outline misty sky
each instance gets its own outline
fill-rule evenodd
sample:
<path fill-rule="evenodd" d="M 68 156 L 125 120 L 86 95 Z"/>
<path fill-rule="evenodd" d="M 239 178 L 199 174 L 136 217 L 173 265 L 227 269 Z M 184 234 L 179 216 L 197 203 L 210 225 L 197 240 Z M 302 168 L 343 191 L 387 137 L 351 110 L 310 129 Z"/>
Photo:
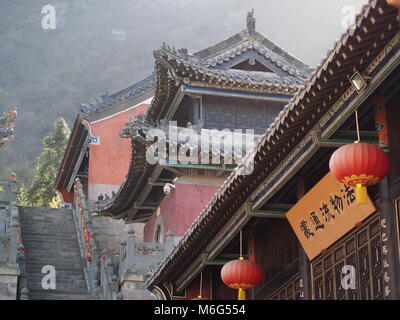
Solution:
<path fill-rule="evenodd" d="M 347 15 L 352 5 L 357 13 L 366 0 L 253 0 L 247 1 L 233 0 L 145 0 L 143 1 L 131 1 L 132 5 L 125 11 L 116 10 L 113 14 L 120 14 L 120 23 L 115 20 L 115 29 L 123 31 L 126 35 L 125 41 L 131 42 L 135 47 L 136 52 L 145 55 L 150 54 L 152 50 L 158 48 L 161 43 L 165 41 L 177 47 L 188 47 L 191 52 L 201 49 L 224 39 L 245 28 L 246 24 L 246 14 L 251 8 L 255 8 L 256 26 L 257 30 L 274 42 L 306 63 L 312 66 L 318 65 L 333 43 L 345 30 L 342 26 L 342 20 L 346 21 Z M 140 47 L 145 37 L 146 47 Z M 134 21 L 139 21 L 141 25 L 137 25 Z M 148 68 L 152 67 L 150 60 Z"/>
<path fill-rule="evenodd" d="M 347 21 L 349 12 L 354 8 L 354 12 L 360 12 L 361 5 L 367 3 L 367 0 L 250 0 L 246 1 L 240 0 L 121 0 L 115 1 L 108 0 L 108 6 L 98 6 L 97 3 L 102 3 L 106 0 L 71 0 L 77 3 L 77 11 L 82 10 L 89 23 L 85 32 L 96 34 L 96 29 L 102 29 L 104 34 L 104 43 L 108 43 L 108 50 L 117 50 L 124 46 L 122 54 L 126 54 L 126 49 L 131 50 L 132 64 L 129 69 L 135 69 L 134 82 L 150 72 L 153 67 L 152 51 L 156 49 L 165 41 L 177 47 L 187 47 L 191 53 L 223 40 L 246 27 L 246 13 L 254 7 L 255 13 L 257 30 L 274 42 L 295 56 L 311 66 L 317 66 L 333 43 L 345 30 L 342 26 L 342 21 Z M 117 80 L 106 89 L 113 91 L 121 89 L 122 81 Z M 128 81 L 122 86 L 127 86 L 132 83 Z M 58 32 L 64 27 L 60 24 Z M 134 61 L 140 61 L 137 66 Z M 68 18 L 65 25 L 68 26 Z"/>

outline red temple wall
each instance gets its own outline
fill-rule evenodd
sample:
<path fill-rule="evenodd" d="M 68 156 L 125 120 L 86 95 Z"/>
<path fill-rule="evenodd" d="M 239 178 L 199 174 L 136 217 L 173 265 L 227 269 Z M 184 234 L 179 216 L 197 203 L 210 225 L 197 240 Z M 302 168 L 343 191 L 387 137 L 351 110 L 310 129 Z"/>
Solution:
<path fill-rule="evenodd" d="M 92 136 L 100 136 L 100 145 L 91 144 L 89 147 L 89 200 L 97 200 L 97 196 L 101 193 L 107 193 L 111 196 L 111 191 L 116 191 L 125 178 L 129 167 L 131 156 L 131 143 L 130 139 L 121 138 L 119 135 L 129 119 L 147 111 L 149 104 L 140 104 L 132 108 L 104 119 L 93 122 L 90 124 Z"/>
<path fill-rule="evenodd" d="M 162 220 L 162 229 L 164 233 L 164 243 L 166 239 L 165 235 L 168 231 L 172 231 L 172 236 L 177 237 L 183 236 L 193 222 L 212 198 L 219 188 L 219 185 L 205 185 L 195 184 L 177 183 L 175 189 L 168 195 L 164 199 L 161 203 L 159 211 L 151 217 L 144 230 L 144 242 L 153 242 L 156 225 Z"/>

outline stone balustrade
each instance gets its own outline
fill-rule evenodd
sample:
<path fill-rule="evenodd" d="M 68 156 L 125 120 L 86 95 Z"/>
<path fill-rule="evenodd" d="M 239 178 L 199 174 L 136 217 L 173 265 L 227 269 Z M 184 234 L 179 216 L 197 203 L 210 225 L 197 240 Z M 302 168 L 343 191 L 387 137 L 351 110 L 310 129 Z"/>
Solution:
<path fill-rule="evenodd" d="M 24 262 L 25 258 L 21 237 L 21 233 L 17 202 L 16 203 L 17 190 L 16 177 L 12 175 L 9 182 L 0 182 L 0 300 L 16 300 L 23 289 L 26 294 L 26 274 Z M 28 299 L 28 295 L 24 294 L 22 299 Z M 17 280 L 20 276 L 20 281 Z"/>
<path fill-rule="evenodd" d="M 123 240 L 120 244 L 120 249 L 119 254 L 113 257 L 109 256 L 108 250 L 104 250 L 101 259 L 101 279 L 100 283 L 102 295 L 102 299 L 106 300 L 127 299 L 155 299 L 155 296 L 145 288 L 144 284 L 147 278 L 163 259 L 165 256 L 165 245 L 157 243 L 145 243 L 136 240 L 134 229 L 128 231 L 127 240 Z"/>
<path fill-rule="evenodd" d="M 81 253 L 88 290 L 94 292 L 99 291 L 100 272 L 99 267 L 100 262 L 98 252 L 95 241 L 92 223 L 92 218 L 88 206 L 86 195 L 85 195 L 81 181 L 77 178 L 74 184 L 75 205 L 73 209 L 73 214 Z"/>

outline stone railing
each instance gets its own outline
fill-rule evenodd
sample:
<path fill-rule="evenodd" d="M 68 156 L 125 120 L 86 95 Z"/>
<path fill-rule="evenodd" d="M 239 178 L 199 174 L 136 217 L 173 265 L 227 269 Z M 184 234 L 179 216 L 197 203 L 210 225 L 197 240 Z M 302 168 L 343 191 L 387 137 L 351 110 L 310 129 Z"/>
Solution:
<path fill-rule="evenodd" d="M 145 288 L 144 284 L 147 278 L 163 259 L 165 255 L 165 248 L 163 244 L 155 243 L 147 243 L 136 241 L 134 229 L 128 231 L 128 239 L 121 242 L 119 254 L 114 257 L 114 261 L 108 254 L 108 250 L 104 249 L 101 260 L 101 285 L 102 299 L 106 300 L 125 299 L 129 299 L 133 297 L 139 299 L 150 299 L 152 294 Z"/>
<path fill-rule="evenodd" d="M 100 261 L 101 265 L 100 272 L 100 288 L 99 293 L 101 300 L 122 300 L 122 294 L 118 292 L 118 277 L 114 270 L 114 264 L 112 260 L 109 256 L 108 250 L 104 249 L 101 256 Z"/>
<path fill-rule="evenodd" d="M 6 292 L 0 292 L 1 299 L 18 299 L 28 300 L 27 275 L 25 268 L 25 256 L 24 247 L 22 243 L 18 208 L 16 200 L 17 192 L 17 187 L 15 174 L 11 174 L 9 182 L 0 182 L 0 261 L 1 277 L 0 282 L 1 288 L 7 288 Z"/>
<path fill-rule="evenodd" d="M 85 195 L 81 181 L 77 178 L 75 181 L 74 186 L 75 205 L 73 210 L 73 214 L 81 253 L 88 290 L 95 292 L 99 290 L 99 280 L 100 275 L 99 268 L 99 257 L 97 248 L 95 242 L 92 223 L 92 218 L 88 206 L 87 199 Z"/>
<path fill-rule="evenodd" d="M 123 281 L 133 275 L 148 276 L 158 265 L 164 257 L 165 249 L 165 245 L 158 243 L 146 243 L 137 241 L 136 239 L 134 229 L 128 231 L 128 236 L 127 241 L 121 242 L 119 266 L 120 281 Z"/>

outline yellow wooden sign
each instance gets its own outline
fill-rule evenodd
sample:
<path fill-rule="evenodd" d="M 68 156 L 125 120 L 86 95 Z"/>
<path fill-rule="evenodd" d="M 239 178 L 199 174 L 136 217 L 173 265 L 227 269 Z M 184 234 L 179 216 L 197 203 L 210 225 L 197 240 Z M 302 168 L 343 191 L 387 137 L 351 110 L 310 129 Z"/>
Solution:
<path fill-rule="evenodd" d="M 287 218 L 305 251 L 310 260 L 312 260 L 370 215 L 377 210 L 368 196 L 368 204 L 356 204 L 355 197 L 355 188 L 347 186 L 341 183 L 329 173 L 314 186 L 286 215 Z"/>

